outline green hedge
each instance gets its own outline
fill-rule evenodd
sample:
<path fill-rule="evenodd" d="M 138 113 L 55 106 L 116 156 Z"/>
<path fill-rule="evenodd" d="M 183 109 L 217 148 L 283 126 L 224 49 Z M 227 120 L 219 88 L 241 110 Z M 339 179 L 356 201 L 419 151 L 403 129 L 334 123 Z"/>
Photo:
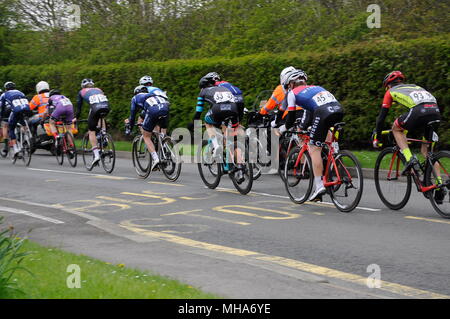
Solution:
<path fill-rule="evenodd" d="M 149 74 L 155 79 L 155 85 L 167 91 L 172 103 L 171 110 L 171 128 L 186 126 L 191 120 L 195 111 L 196 100 L 199 90 L 197 86 L 201 76 L 210 71 L 217 71 L 227 80 L 240 87 L 244 92 L 248 107 L 252 105 L 260 91 L 272 89 L 279 83 L 279 71 L 290 64 L 303 69 L 309 74 L 311 84 L 317 84 L 323 86 L 332 92 L 343 105 L 346 113 L 345 120 L 348 124 L 345 131 L 345 140 L 355 146 L 367 146 L 374 126 L 384 92 L 380 84 L 385 74 L 394 69 L 402 69 L 410 82 L 423 86 L 435 95 L 444 114 L 444 122 L 441 127 L 441 139 L 449 146 L 450 140 L 449 110 L 446 106 L 450 103 L 449 84 L 449 67 L 450 43 L 447 37 L 435 37 L 398 42 L 383 40 L 349 46 L 344 50 L 331 49 L 324 52 L 295 52 L 279 54 L 266 54 L 246 56 L 232 59 L 218 58 L 194 60 L 177 60 L 158 63 L 142 61 L 137 63 L 127 63 L 92 66 L 76 64 L 68 64 L 45 66 L 9 66 L 0 68 L 0 81 L 13 80 L 24 93 L 33 95 L 36 82 L 46 80 L 54 87 L 59 87 L 63 93 L 75 100 L 81 80 L 86 77 L 91 77 L 106 93 L 112 103 L 112 112 L 109 117 L 112 125 L 116 130 L 123 130 L 123 120 L 129 115 L 129 106 L 133 90 L 142 75 Z M 389 117 L 389 121 L 406 109 L 394 108 Z M 87 109 L 82 114 L 87 117 Z"/>

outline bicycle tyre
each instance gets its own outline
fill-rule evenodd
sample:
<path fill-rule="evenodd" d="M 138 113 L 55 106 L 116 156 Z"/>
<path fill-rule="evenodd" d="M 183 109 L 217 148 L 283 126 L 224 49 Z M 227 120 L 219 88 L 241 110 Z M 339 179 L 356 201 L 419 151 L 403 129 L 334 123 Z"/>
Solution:
<path fill-rule="evenodd" d="M 75 144 L 75 140 L 73 135 L 71 132 L 67 132 L 65 137 L 66 139 L 67 152 L 66 154 L 68 161 L 71 166 L 75 168 L 77 165 L 77 149 Z"/>
<path fill-rule="evenodd" d="M 364 179 L 362 170 L 361 165 L 355 155 L 349 151 L 345 150 L 342 150 L 335 156 L 335 160 L 338 166 L 343 167 L 342 171 L 338 169 L 340 173 L 343 183 L 338 187 L 329 187 L 328 189 L 332 200 L 336 208 L 340 211 L 346 213 L 353 211 L 357 207 L 360 202 L 363 193 L 364 183 Z M 351 187 L 347 187 L 349 182 L 354 187 L 352 181 L 356 180 L 355 179 L 351 172 L 352 170 L 356 170 L 358 181 L 357 190 L 358 190 L 354 200 L 348 204 L 344 204 L 338 199 L 342 197 L 338 192 L 344 187 L 344 193 L 347 194 L 347 190 Z M 342 159 L 343 157 L 347 157 L 349 159 L 353 162 L 354 166 L 346 165 Z M 334 169 L 330 165 L 330 176 L 333 176 Z M 351 181 L 349 181 L 348 175 L 349 173 Z"/>
<path fill-rule="evenodd" d="M 181 159 L 178 154 L 175 153 L 173 142 L 171 138 L 167 136 L 162 140 L 162 144 L 159 151 L 159 157 L 161 162 L 160 165 L 161 169 L 168 180 L 172 181 L 172 182 L 176 181 L 179 177 L 181 173 L 182 163 Z M 171 168 L 167 170 L 167 162 L 170 162 Z M 166 157 L 170 152 L 170 159 Z"/>
<path fill-rule="evenodd" d="M 442 204 L 437 204 L 435 196 L 436 188 L 428 192 L 428 197 L 433 207 L 438 214 L 443 218 L 450 219 L 450 184 L 445 191 L 446 193 Z M 448 176 L 443 176 L 441 170 L 441 177 L 443 178 L 443 182 L 450 182 L 450 175 L 449 177 L 450 169 L 450 151 L 440 151 L 433 156 L 432 163 L 433 165 L 438 161 L 444 169 L 443 170 Z M 427 186 L 432 185 L 435 181 L 433 170 L 433 166 L 428 166 L 425 173 L 425 179 Z M 443 163 L 446 163 L 445 167 Z"/>
<path fill-rule="evenodd" d="M 115 147 L 114 142 L 111 135 L 108 133 L 104 134 L 102 134 L 100 141 L 101 145 L 99 145 L 101 153 L 101 160 L 103 168 L 104 169 L 106 173 L 110 174 L 114 171 L 116 159 Z"/>
<path fill-rule="evenodd" d="M 412 187 L 412 179 L 410 175 L 404 176 L 397 176 L 405 180 L 403 181 L 406 182 L 406 187 L 404 192 L 396 192 L 393 190 L 400 188 L 394 186 L 402 186 L 400 185 L 395 185 L 396 182 L 387 180 L 387 175 L 384 179 L 386 172 L 383 167 L 385 157 L 389 156 L 392 154 L 397 153 L 397 164 L 399 167 L 401 163 L 404 169 L 406 164 L 406 160 L 399 150 L 393 147 L 388 147 L 381 151 L 377 159 L 375 164 L 374 175 L 374 179 L 376 188 L 378 195 L 385 206 L 393 210 L 399 210 L 403 208 L 408 202 L 411 195 Z M 388 199 L 388 195 L 394 193 L 395 193 L 394 198 L 398 198 L 399 200 L 394 202 L 392 199 Z M 386 185 L 382 185 L 382 182 L 390 182 L 388 188 Z M 401 169 L 397 170 L 397 174 L 401 174 Z M 390 158 L 386 158 L 388 159 L 390 164 Z"/>
<path fill-rule="evenodd" d="M 56 142 L 55 153 L 55 157 L 59 165 L 62 166 L 64 161 L 64 144 L 65 142 L 62 137 L 58 137 Z"/>
<path fill-rule="evenodd" d="M 301 175 L 295 176 L 289 173 L 291 169 L 294 169 L 295 164 L 297 161 L 301 148 L 296 145 L 290 152 L 286 159 L 285 166 L 283 172 L 283 178 L 286 190 L 291 200 L 292 201 L 297 204 L 301 204 L 305 203 L 308 199 L 312 191 L 314 178 L 312 162 L 311 158 L 308 152 L 303 152 L 302 159 L 304 156 L 304 166 L 306 162 L 306 169 L 303 165 L 302 172 L 305 176 L 305 178 L 301 178 Z M 302 180 L 307 180 L 306 191 L 300 191 L 304 194 L 299 196 L 294 192 Z M 289 178 L 293 176 L 295 178 Z"/>
<path fill-rule="evenodd" d="M 92 145 L 90 145 L 89 137 L 89 133 L 85 133 L 85 134 L 82 141 L 82 156 L 84 165 L 88 171 L 92 171 L 93 167 L 92 165 L 93 157 Z"/>
<path fill-rule="evenodd" d="M 202 147 L 199 147 L 197 153 L 198 165 L 197 163 L 199 173 L 201 178 L 203 182 L 208 188 L 213 189 L 217 188 L 220 182 L 222 174 L 222 164 L 218 163 L 213 160 L 209 163 L 204 162 L 204 152 L 210 152 L 210 146 L 207 140 L 202 142 Z M 206 177 L 206 174 L 204 174 L 203 169 L 208 170 L 213 177 L 210 182 Z"/>
<path fill-rule="evenodd" d="M 134 138 L 132 146 L 132 157 L 133 165 L 137 174 L 139 177 L 144 179 L 148 177 L 150 173 L 151 163 L 151 157 L 146 147 L 144 146 L 144 157 L 148 155 L 149 161 L 148 159 L 148 164 L 144 167 L 142 166 L 140 158 L 142 157 L 142 153 L 141 149 L 142 145 L 145 145 L 142 135 L 139 135 Z"/>

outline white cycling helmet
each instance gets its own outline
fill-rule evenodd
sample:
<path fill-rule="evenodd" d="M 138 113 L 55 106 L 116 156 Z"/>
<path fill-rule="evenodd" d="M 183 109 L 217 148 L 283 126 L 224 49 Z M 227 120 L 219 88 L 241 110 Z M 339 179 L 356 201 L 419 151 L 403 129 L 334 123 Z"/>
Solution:
<path fill-rule="evenodd" d="M 147 88 L 143 85 L 141 85 L 137 86 L 134 90 L 134 95 L 136 95 L 140 93 L 144 93 L 147 92 Z"/>
<path fill-rule="evenodd" d="M 284 69 L 284 74 L 283 71 L 280 77 L 281 81 L 280 85 L 281 84 L 284 88 L 287 88 L 287 86 L 291 81 L 295 81 L 301 79 L 301 78 L 307 81 L 307 74 L 302 70 L 297 69 L 293 68 L 286 71 Z"/>
<path fill-rule="evenodd" d="M 49 85 L 48 83 L 44 81 L 39 81 L 41 82 L 37 83 L 36 87 L 36 91 L 39 95 L 42 91 L 49 91 L 50 89 Z"/>
<path fill-rule="evenodd" d="M 140 79 L 139 83 L 140 85 L 144 85 L 144 86 L 149 83 L 151 84 L 149 85 L 153 85 L 153 80 L 151 76 L 145 75 L 147 76 L 144 76 Z"/>
<path fill-rule="evenodd" d="M 94 85 L 95 85 L 93 80 L 89 78 L 85 78 L 87 79 L 83 79 L 81 83 L 81 87 L 84 88 L 90 87 L 94 87 Z"/>

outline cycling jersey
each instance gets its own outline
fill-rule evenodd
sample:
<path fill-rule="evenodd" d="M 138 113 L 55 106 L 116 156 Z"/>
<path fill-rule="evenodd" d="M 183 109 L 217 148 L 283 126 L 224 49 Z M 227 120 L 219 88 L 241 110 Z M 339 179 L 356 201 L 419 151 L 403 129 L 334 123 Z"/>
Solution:
<path fill-rule="evenodd" d="M 10 90 L 3 93 L 0 98 L 0 114 L 3 122 L 8 122 L 10 114 L 14 106 L 12 105 L 16 104 L 20 104 L 23 105 L 24 103 L 24 98 L 26 101 L 26 99 L 25 95 L 21 92 L 17 90 Z M 28 100 L 26 102 L 28 105 Z"/>
<path fill-rule="evenodd" d="M 437 105 L 436 98 L 430 93 L 421 87 L 413 84 L 400 84 L 389 89 L 385 94 L 382 107 L 385 108 L 390 108 L 394 102 L 401 104 L 410 109 L 416 106 L 423 104 L 429 105 L 430 107 Z"/>
<path fill-rule="evenodd" d="M 230 90 L 223 86 L 215 86 L 211 87 L 203 88 L 200 92 L 198 99 L 195 119 L 200 119 L 201 114 L 204 110 L 205 102 L 210 105 L 210 109 L 205 118 L 206 123 L 217 126 L 221 124 L 224 119 L 228 117 L 232 117 L 232 123 L 235 127 L 239 122 L 239 112 L 235 97 Z"/>
<path fill-rule="evenodd" d="M 295 114 L 298 106 L 302 107 L 305 111 L 310 113 L 311 119 L 311 123 L 303 123 L 305 120 L 301 121 L 303 126 L 313 125 L 310 136 L 310 143 L 319 146 L 325 141 L 330 127 L 342 120 L 344 115 L 342 107 L 332 93 L 319 86 L 299 86 L 288 92 L 287 101 L 289 114 L 286 123 L 286 128 L 288 129 L 292 127 L 296 117 L 290 114 Z M 304 118 L 308 117 L 305 114 Z"/>
<path fill-rule="evenodd" d="M 383 125 L 389 110 L 393 103 L 397 103 L 406 107 L 409 108 L 409 112 L 401 115 L 395 122 L 398 127 L 413 132 L 426 128 L 426 124 L 429 122 L 441 119 L 440 112 L 438 107 L 436 98 L 430 93 L 421 87 L 414 84 L 399 84 L 392 87 L 385 93 L 381 110 L 376 123 L 376 133 L 378 137 L 381 133 Z M 423 134 L 428 134 L 423 129 Z"/>
<path fill-rule="evenodd" d="M 29 103 L 25 95 L 21 92 L 17 90 L 11 90 L 4 93 L 0 99 L 0 103 L 2 110 L 9 109 L 10 113 L 8 121 L 9 127 L 9 134 L 11 141 L 16 139 L 15 133 L 15 129 L 18 122 L 23 119 L 23 114 L 30 111 Z"/>
<path fill-rule="evenodd" d="M 101 89 L 97 88 L 83 88 L 79 93 L 77 99 L 77 108 L 76 119 L 81 115 L 81 110 L 84 102 L 86 102 L 90 105 L 91 111 L 95 112 L 101 109 L 109 109 L 109 105 L 108 100 Z"/>
<path fill-rule="evenodd" d="M 49 94 L 47 91 L 46 93 L 42 93 L 37 95 L 33 97 L 29 104 L 31 110 L 38 109 L 38 113 L 40 118 L 44 117 L 44 114 L 47 109 L 47 107 L 49 99 Z"/>
<path fill-rule="evenodd" d="M 140 93 L 134 96 L 131 102 L 129 123 L 132 128 L 134 126 L 136 114 L 140 111 L 144 111 L 142 115 L 144 115 L 144 119 L 143 128 L 148 131 L 152 131 L 154 127 L 154 119 L 157 117 L 168 116 L 169 106 L 170 105 L 169 100 L 165 92 L 158 88 L 154 87 L 148 87 L 149 93 Z M 162 128 L 166 128 L 168 123 L 163 123 Z"/>
<path fill-rule="evenodd" d="M 237 87 L 230 83 L 226 81 L 222 81 L 220 82 L 216 82 L 216 86 L 220 87 L 224 87 L 231 91 L 232 93 L 235 97 L 235 102 L 238 108 L 239 116 L 240 119 L 242 119 L 244 111 L 244 101 L 243 92 Z"/>
<path fill-rule="evenodd" d="M 74 118 L 74 114 L 73 105 L 71 101 L 66 97 L 62 95 L 53 95 L 49 100 L 48 106 L 49 108 L 53 106 L 54 108 L 53 112 L 51 114 L 51 118 L 56 121 L 61 120 L 64 118 L 66 123 L 71 123 Z"/>

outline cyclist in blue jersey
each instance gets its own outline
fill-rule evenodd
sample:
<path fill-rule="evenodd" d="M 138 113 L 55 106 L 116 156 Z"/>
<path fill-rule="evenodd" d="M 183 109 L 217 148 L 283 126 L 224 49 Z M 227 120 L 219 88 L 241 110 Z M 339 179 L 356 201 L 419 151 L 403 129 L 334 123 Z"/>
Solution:
<path fill-rule="evenodd" d="M 126 135 L 130 134 L 135 123 L 135 117 L 140 110 L 145 111 L 140 114 L 145 116 L 142 125 L 143 138 L 151 155 L 153 160 L 151 170 L 153 170 L 160 162 L 154 145 L 151 138 L 155 127 L 158 127 L 165 131 L 167 131 L 170 102 L 165 92 L 158 88 L 152 87 L 148 93 L 150 87 L 142 86 L 135 89 L 136 94 L 131 100 L 130 117 L 125 121 L 127 124 Z"/>
<path fill-rule="evenodd" d="M 282 84 L 285 88 L 289 90 L 287 97 L 288 109 L 286 124 L 279 129 L 281 133 L 292 127 L 296 118 L 296 107 L 300 106 L 307 112 L 312 112 L 312 127 L 310 135 L 310 140 L 309 151 L 313 164 L 313 168 L 316 188 L 309 200 L 314 201 L 326 192 L 323 182 L 323 164 L 321 155 L 322 145 L 327 139 L 330 127 L 343 120 L 344 113 L 342 107 L 332 93 L 319 86 L 315 86 L 307 85 L 307 74 L 301 70 L 294 70 L 288 73 Z M 307 126 L 308 124 L 302 123 L 302 126 Z"/>
<path fill-rule="evenodd" d="M 9 109 L 9 117 L 8 122 L 9 136 L 13 149 L 14 155 L 20 152 L 20 150 L 16 142 L 15 128 L 16 128 L 18 122 L 24 120 L 24 115 L 28 115 L 30 113 L 30 109 L 29 102 L 24 93 L 21 92 L 16 89 L 16 85 L 12 82 L 6 82 L 4 86 L 6 92 L 2 95 L 0 99 L 0 103 L 1 111 L 2 115 L 7 114 Z"/>
<path fill-rule="evenodd" d="M 100 122 L 101 123 L 101 127 L 106 128 L 105 118 L 110 110 L 108 100 L 107 98 L 101 89 L 95 87 L 94 81 L 91 79 L 84 79 L 81 83 L 81 90 L 78 95 L 77 102 L 77 110 L 74 122 L 79 118 L 84 101 L 90 106 L 90 110 L 88 118 L 88 123 L 89 139 L 92 146 L 92 150 L 94 154 L 92 165 L 93 166 L 99 162 L 101 158 L 96 135 L 97 128 Z"/>
<path fill-rule="evenodd" d="M 155 91 L 156 90 L 161 90 L 158 88 L 153 86 L 154 83 L 152 77 L 147 75 L 141 78 L 139 82 L 140 85 L 145 87 L 147 91 L 145 92 L 150 93 L 151 93 Z M 160 126 L 159 124 L 156 128 L 156 132 L 157 131 L 165 135 L 167 134 L 167 124 L 169 120 L 169 115 L 167 115 L 166 121 L 165 125 Z"/>

